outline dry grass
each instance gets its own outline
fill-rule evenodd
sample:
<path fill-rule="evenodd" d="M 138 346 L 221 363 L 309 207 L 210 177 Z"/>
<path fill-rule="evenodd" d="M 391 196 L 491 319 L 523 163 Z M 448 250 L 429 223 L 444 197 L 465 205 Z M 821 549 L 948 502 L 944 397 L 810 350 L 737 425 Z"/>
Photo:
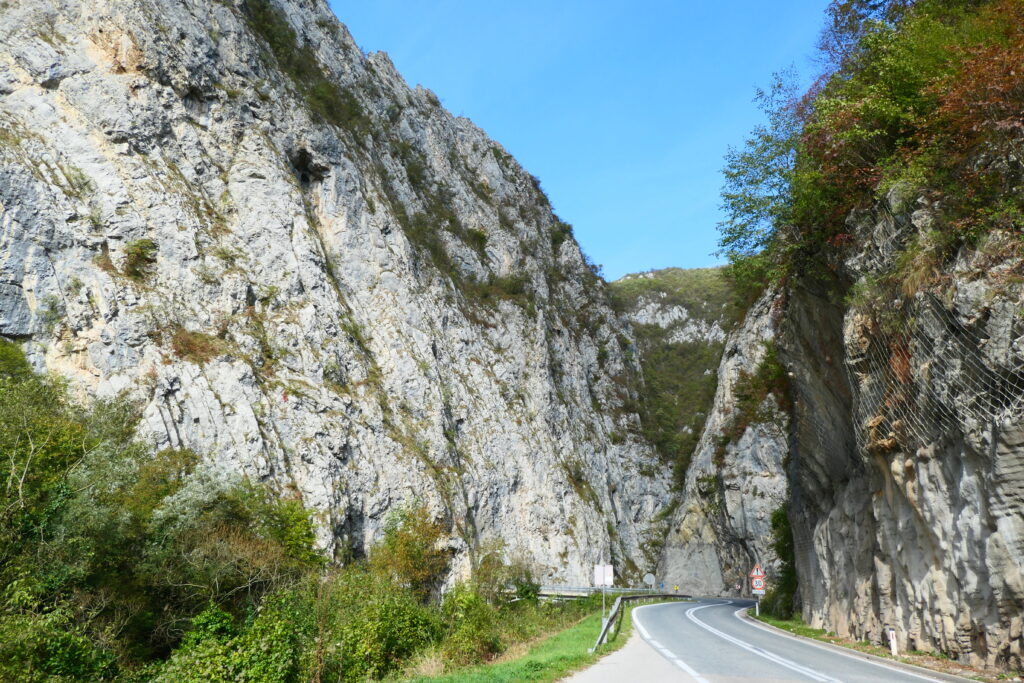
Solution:
<path fill-rule="evenodd" d="M 224 349 L 224 342 L 215 336 L 188 330 L 181 326 L 176 326 L 171 336 L 171 347 L 174 353 L 180 358 L 201 365 L 205 364 L 223 353 Z"/>

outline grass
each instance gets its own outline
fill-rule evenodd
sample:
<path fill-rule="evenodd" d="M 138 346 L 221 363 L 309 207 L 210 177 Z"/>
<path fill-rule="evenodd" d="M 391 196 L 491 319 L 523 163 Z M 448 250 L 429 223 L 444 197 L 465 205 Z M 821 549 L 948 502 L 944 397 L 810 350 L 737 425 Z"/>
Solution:
<path fill-rule="evenodd" d="M 994 674 L 977 669 L 956 661 L 941 653 L 914 651 L 903 652 L 898 656 L 893 658 L 888 648 L 864 641 L 853 641 L 845 639 L 825 630 L 811 627 L 798 618 L 784 620 L 774 618 L 763 614 L 754 618 L 767 624 L 794 634 L 883 658 L 941 672 L 965 676 L 978 681 L 991 682 L 1002 680 L 1006 677 L 1020 676 L 1022 672 L 1011 672 L 1007 674 Z"/>
<path fill-rule="evenodd" d="M 178 357 L 199 365 L 204 365 L 224 352 L 224 342 L 217 337 L 203 333 L 191 331 L 178 325 L 173 331 L 171 337 L 171 348 Z"/>
<path fill-rule="evenodd" d="M 407 679 L 416 683 L 499 683 L 519 681 L 546 682 L 558 680 L 568 674 L 582 669 L 594 663 L 601 657 L 621 648 L 628 639 L 631 632 L 631 607 L 627 607 L 617 627 L 613 630 L 608 643 L 595 653 L 589 653 L 601 629 L 601 615 L 597 613 L 589 615 L 570 628 L 536 641 L 524 652 L 514 649 L 496 662 L 469 668 L 434 677 L 424 676 Z"/>

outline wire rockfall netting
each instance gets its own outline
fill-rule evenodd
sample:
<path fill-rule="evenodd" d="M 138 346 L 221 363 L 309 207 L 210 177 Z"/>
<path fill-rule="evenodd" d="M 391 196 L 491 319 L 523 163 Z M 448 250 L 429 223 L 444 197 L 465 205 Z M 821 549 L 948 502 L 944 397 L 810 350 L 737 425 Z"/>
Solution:
<path fill-rule="evenodd" d="M 1020 338 L 1020 319 L 1016 316 L 989 317 L 982 325 L 979 321 L 963 322 L 934 295 L 922 292 L 908 300 L 898 300 L 879 320 L 873 319 L 864 338 L 870 341 L 860 354 L 849 357 L 847 366 L 857 398 L 856 414 L 859 422 L 855 430 L 859 448 L 871 451 L 913 450 L 951 434 L 985 430 L 1024 415 L 1024 359 L 1013 340 Z"/>

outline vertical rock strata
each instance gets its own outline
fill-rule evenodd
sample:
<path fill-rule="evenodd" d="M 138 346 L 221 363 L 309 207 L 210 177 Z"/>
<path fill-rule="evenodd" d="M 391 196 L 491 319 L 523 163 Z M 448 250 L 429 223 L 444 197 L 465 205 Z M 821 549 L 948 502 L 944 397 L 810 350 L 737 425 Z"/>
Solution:
<path fill-rule="evenodd" d="M 1020 669 L 1024 599 L 1024 323 L 1021 313 L 1020 262 L 1007 240 L 1016 238 L 994 231 L 977 250 L 965 250 L 937 276 L 920 285 L 904 280 L 902 292 L 869 306 L 857 300 L 844 309 L 818 293 L 796 291 L 789 300 L 782 338 L 794 372 L 793 523 L 805 621 L 844 635 L 881 641 L 887 628 L 895 628 L 901 648 L 940 651 L 978 665 Z M 849 223 L 859 246 L 845 264 L 847 275 L 860 291 L 881 273 L 891 271 L 913 240 L 926 239 L 932 218 L 929 208 L 896 191 L 871 211 L 851 216 Z"/>
<path fill-rule="evenodd" d="M 763 386 L 755 386 L 759 368 L 764 366 L 777 334 L 778 314 L 776 292 L 770 291 L 751 307 L 742 323 L 728 337 L 719 369 L 716 396 L 687 473 L 679 505 L 671 521 L 659 572 L 667 584 L 678 585 L 685 591 L 700 595 L 749 594 L 746 575 L 756 561 L 770 568 L 778 561 L 771 548 L 770 520 L 772 512 L 786 503 L 788 485 L 784 466 L 788 451 L 788 414 L 779 404 L 780 395 Z"/>
<path fill-rule="evenodd" d="M 638 439 L 630 378 L 637 374 L 627 335 L 606 303 L 605 291 L 572 238 L 563 233 L 535 179 L 472 123 L 445 112 L 431 91 L 408 87 L 384 54 L 364 55 L 321 0 L 130 0 L 26 0 L 0 6 L 0 335 L 21 341 L 37 368 L 61 373 L 84 395 L 109 398 L 125 391 L 144 404 L 142 435 L 158 447 L 190 447 L 217 469 L 269 482 L 319 511 L 322 545 L 340 555 L 362 551 L 397 504 L 421 498 L 452 525 L 458 567 L 466 568 L 475 545 L 494 536 L 541 565 L 545 577 L 584 582 L 591 563 L 607 557 L 628 572 L 649 519 L 667 500 L 667 484 L 654 476 L 654 451 Z"/>
<path fill-rule="evenodd" d="M 788 499 L 804 621 L 847 637 L 884 643 L 889 628 L 895 629 L 900 648 L 940 652 L 975 665 L 1018 670 L 1022 665 L 1024 596 L 1024 296 L 1020 283 L 1021 261 L 1009 235 L 994 231 L 973 249 L 966 248 L 938 270 L 907 271 L 908 253 L 926 243 L 935 219 L 927 204 L 898 187 L 872 209 L 851 215 L 848 222 L 855 245 L 830 282 L 808 277 L 791 279 L 781 291 L 767 293 L 730 336 L 719 372 L 719 387 L 661 563 L 666 577 L 698 592 L 729 593 L 738 565 L 774 559 L 765 549 L 771 537 L 764 515 Z M 785 372 L 786 402 L 764 404 L 771 411 L 746 420 L 738 392 L 772 345 Z M 766 498 L 751 495 L 754 485 Z"/>

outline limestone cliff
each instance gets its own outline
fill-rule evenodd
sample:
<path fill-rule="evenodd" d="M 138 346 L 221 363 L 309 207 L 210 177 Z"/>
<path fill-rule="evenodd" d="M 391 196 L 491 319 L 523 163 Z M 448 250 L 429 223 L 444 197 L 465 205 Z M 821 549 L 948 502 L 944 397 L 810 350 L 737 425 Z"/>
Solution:
<path fill-rule="evenodd" d="M 938 651 L 978 665 L 1021 668 L 1024 602 L 1024 322 L 1019 260 L 1010 234 L 994 230 L 976 247 L 964 247 L 945 264 L 932 263 L 919 245 L 932 234 L 934 211 L 925 201 L 899 187 L 871 209 L 852 215 L 848 222 L 857 244 L 839 271 L 854 286 L 845 306 L 819 284 L 792 288 L 780 340 L 793 374 L 792 520 L 804 617 L 810 624 L 858 638 L 882 641 L 885 629 L 894 628 L 902 648 Z M 916 281 L 903 276 L 898 292 L 878 286 L 879 278 L 912 257 L 926 261 L 926 269 Z"/>
<path fill-rule="evenodd" d="M 785 402 L 786 390 L 767 374 L 779 371 L 774 349 L 779 311 L 774 289 L 760 298 L 725 342 L 714 400 L 688 468 L 682 488 L 681 503 L 670 521 L 659 573 L 667 583 L 676 584 L 691 593 L 705 595 L 748 595 L 747 574 L 756 561 L 772 572 L 777 559 L 771 549 L 770 521 L 772 513 L 786 502 L 788 486 L 784 467 L 788 451 L 788 415 Z"/>
<path fill-rule="evenodd" d="M 1018 670 L 1022 665 L 1024 596 L 1024 292 L 1021 287 L 1022 261 L 1012 233 L 996 230 L 943 261 L 928 242 L 935 238 L 935 208 L 919 195 L 898 186 L 883 200 L 848 217 L 851 246 L 827 273 L 794 278 L 760 298 L 726 344 L 713 408 L 688 473 L 683 503 L 672 522 L 661 565 L 666 578 L 699 593 L 728 594 L 755 559 L 773 564 L 766 514 L 787 503 L 792 528 L 802 616 L 810 625 L 883 644 L 888 628 L 895 628 L 900 648 L 939 652 L 975 665 Z"/>
<path fill-rule="evenodd" d="M 544 578 L 585 582 L 591 563 L 607 557 L 629 574 L 647 521 L 667 502 L 668 482 L 656 475 L 654 450 L 637 436 L 632 339 L 606 302 L 606 290 L 530 175 L 470 121 L 449 115 L 429 90 L 409 88 L 384 54 L 364 55 L 322 0 L 67 0 L 0 3 L 0 335 L 21 341 L 35 367 L 61 373 L 85 396 L 110 397 L 125 392 L 145 406 L 141 435 L 156 447 L 190 447 L 222 471 L 241 473 L 293 492 L 319 513 L 321 544 L 339 557 L 363 551 L 396 505 L 419 498 L 451 525 L 457 567 L 466 568 L 478 543 L 495 536 L 539 564 Z"/>

